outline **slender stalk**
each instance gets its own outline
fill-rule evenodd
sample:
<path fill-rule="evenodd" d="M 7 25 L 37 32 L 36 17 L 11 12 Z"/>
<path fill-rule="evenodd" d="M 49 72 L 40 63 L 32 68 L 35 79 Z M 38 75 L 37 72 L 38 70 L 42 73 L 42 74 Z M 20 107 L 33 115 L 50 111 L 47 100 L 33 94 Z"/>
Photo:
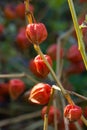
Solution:
<path fill-rule="evenodd" d="M 37 52 L 42 58 L 49 69 L 51 74 L 56 82 L 57 84 L 57 86 L 59 86 L 61 90 L 61 91 L 67 100 L 70 104 L 74 104 L 74 103 L 71 98 L 69 94 L 68 95 L 68 91 L 67 93 L 66 91 L 63 87 L 60 81 L 58 80 L 60 79 L 57 79 L 56 75 L 52 68 L 48 62 L 45 58 L 39 46 L 39 45 L 34 44 L 34 47 Z"/>
<path fill-rule="evenodd" d="M 48 115 L 49 111 L 53 98 L 55 89 L 53 87 L 51 93 L 51 94 L 49 102 L 47 106 L 46 114 L 44 116 L 44 126 L 43 130 L 48 130 Z"/>
<path fill-rule="evenodd" d="M 76 14 L 73 2 L 72 0 L 68 0 L 68 3 L 72 17 L 75 29 L 77 35 L 78 43 L 78 49 L 79 49 L 83 59 L 86 69 L 87 69 L 87 58 L 84 45 L 82 34 L 80 30 L 79 25 L 78 23 Z M 85 116 L 81 116 L 81 118 L 85 125 L 87 126 L 87 120 L 83 117 Z"/>
<path fill-rule="evenodd" d="M 76 96 L 83 100 L 86 100 L 87 102 L 87 97 L 81 95 L 73 91 L 65 90 L 69 92 L 68 93 Z"/>
<path fill-rule="evenodd" d="M 0 74 L 0 78 L 20 78 L 25 76 L 25 73 L 22 73 L 18 74 Z"/>
<path fill-rule="evenodd" d="M 31 76 L 25 73 L 21 73 L 19 74 L 0 74 L 0 78 L 19 78 L 26 77 L 30 80 L 35 83 L 38 83 L 38 81 Z"/>
<path fill-rule="evenodd" d="M 46 113 L 44 116 L 44 125 L 43 130 L 48 130 L 48 115 Z"/>
<path fill-rule="evenodd" d="M 58 38 L 57 43 L 57 48 L 56 61 L 57 62 L 56 69 L 56 74 L 58 79 L 60 80 L 62 75 L 63 63 L 63 59 L 60 59 L 60 51 L 61 45 L 62 41 L 61 43 L 62 38 L 65 38 L 61 36 L 65 36 L 66 35 L 62 35 Z M 61 101 L 62 108 L 64 108 L 66 104 L 65 99 L 61 93 L 59 93 L 59 98 Z M 67 119 L 64 117 L 63 118 L 64 120 L 65 130 L 69 130 L 68 123 Z M 64 34 L 66 34 L 65 32 Z M 60 62 L 61 62 L 61 63 L 60 64 Z M 55 125 L 56 127 L 56 124 Z"/>
<path fill-rule="evenodd" d="M 59 78 L 60 77 L 61 77 L 61 75 L 63 64 L 63 60 L 61 60 L 61 66 L 60 64 L 59 60 L 60 61 L 59 57 L 60 59 L 59 53 L 59 51 L 60 53 L 59 48 L 62 48 L 60 47 L 64 45 L 60 45 L 62 44 L 66 41 L 73 31 L 74 29 L 72 26 L 68 31 L 64 32 L 61 36 L 60 34 L 60 37 L 57 38 L 57 51 L 56 56 L 57 54 L 56 59 L 56 65 L 57 63 L 56 68 L 56 76 L 57 74 Z M 60 75 L 59 77 L 59 73 Z M 62 42 L 62 40 L 63 40 L 63 41 Z M 61 68 L 60 69 L 60 67 L 61 67 Z"/>
<path fill-rule="evenodd" d="M 82 33 L 81 33 L 77 19 L 76 13 L 75 10 L 74 5 L 72 0 L 68 0 L 68 3 L 72 17 L 75 29 L 78 41 L 78 49 L 79 49 L 83 59 L 86 69 L 87 69 L 87 58 L 84 45 Z"/>
<path fill-rule="evenodd" d="M 58 124 L 57 126 L 58 121 L 57 123 L 57 118 L 56 109 L 54 112 L 54 129 L 57 130 L 58 130 Z M 54 108 L 55 106 L 57 109 L 56 97 L 53 101 Z M 56 90 L 55 93 L 56 95 Z"/>
<path fill-rule="evenodd" d="M 29 23 L 31 24 L 33 20 L 32 17 L 31 13 L 29 9 L 29 0 L 24 0 L 25 8 L 25 15 L 28 22 Z"/>

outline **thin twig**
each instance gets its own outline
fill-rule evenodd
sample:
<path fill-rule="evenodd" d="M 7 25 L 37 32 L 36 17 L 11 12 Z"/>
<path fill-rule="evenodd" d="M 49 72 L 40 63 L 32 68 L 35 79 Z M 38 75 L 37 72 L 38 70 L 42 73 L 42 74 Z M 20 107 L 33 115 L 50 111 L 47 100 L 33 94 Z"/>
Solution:
<path fill-rule="evenodd" d="M 73 91 L 70 91 L 65 89 L 68 93 L 76 96 L 84 100 L 87 100 L 87 97 L 84 96 Z M 59 91 L 61 91 L 61 90 L 58 86 L 54 85 L 53 84 L 53 88 Z"/>
<path fill-rule="evenodd" d="M 87 101 L 87 97 L 84 96 L 77 93 L 76 92 L 67 90 L 68 92 L 69 93 L 78 97 L 82 99 Z"/>
<path fill-rule="evenodd" d="M 58 130 L 58 126 L 57 117 L 56 109 L 55 108 L 54 110 L 54 129 L 57 130 Z M 55 97 L 53 101 L 53 106 L 56 108 L 57 108 L 56 99 Z M 56 91 L 55 92 L 56 94 Z"/>
<path fill-rule="evenodd" d="M 20 78 L 25 77 L 25 73 L 24 72 L 20 74 L 0 74 L 0 78 Z"/>
<path fill-rule="evenodd" d="M 74 29 L 72 26 L 68 31 L 64 32 L 61 36 L 60 34 L 60 37 L 57 38 L 57 52 L 56 56 L 57 54 L 56 63 L 57 61 L 56 65 L 57 63 L 56 68 L 56 74 L 59 75 L 60 69 L 62 73 L 62 64 L 60 67 L 59 63 L 60 65 L 60 55 L 59 57 L 60 53 L 59 54 L 60 50 L 59 50 L 61 47 L 62 46 L 61 43 L 65 43 L 61 41 L 64 40 L 65 42 L 66 38 L 67 40 L 69 36 L 70 36 Z M 61 66 L 61 70 L 60 68 Z M 60 75 L 61 75 L 61 74 L 60 73 Z"/>
<path fill-rule="evenodd" d="M 26 77 L 30 80 L 35 83 L 39 83 L 38 82 L 37 80 L 33 78 L 29 75 L 23 72 L 24 73 L 16 74 L 0 74 L 0 78 L 21 78 Z"/>
<path fill-rule="evenodd" d="M 58 79 L 61 79 L 62 74 L 63 62 L 64 61 L 60 59 L 60 53 L 61 45 L 62 41 L 61 43 L 62 38 L 65 38 L 66 35 L 61 35 L 57 40 L 57 49 L 56 56 L 57 54 L 56 59 L 57 63 L 56 68 L 56 74 Z M 59 92 L 59 97 L 61 101 L 62 108 L 64 108 L 66 103 L 65 104 L 65 100 L 62 94 L 60 93 Z M 63 116 L 65 128 L 67 130 L 69 130 L 68 123 L 67 119 L 64 117 Z M 61 61 L 62 63 L 62 64 L 60 63 Z M 56 127 L 56 122 L 55 125 Z M 62 36 L 63 36 L 64 37 L 62 37 Z M 54 103 L 54 105 L 55 105 L 55 104 Z M 55 118 L 56 118 L 56 117 L 55 116 Z"/>

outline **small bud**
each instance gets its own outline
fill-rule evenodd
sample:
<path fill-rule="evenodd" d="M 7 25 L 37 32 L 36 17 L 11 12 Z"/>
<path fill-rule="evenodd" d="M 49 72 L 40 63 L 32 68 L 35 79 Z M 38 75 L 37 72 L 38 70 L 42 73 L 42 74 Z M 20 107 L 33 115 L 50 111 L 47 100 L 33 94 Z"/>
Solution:
<path fill-rule="evenodd" d="M 56 108 L 54 106 L 50 106 L 49 112 L 48 115 L 48 124 L 50 125 L 54 125 L 54 119 L 56 113 L 57 123 L 59 123 L 60 119 L 60 111 Z M 47 106 L 43 107 L 43 108 L 41 112 L 42 119 L 44 119 L 44 115 L 46 114 Z"/>
<path fill-rule="evenodd" d="M 37 77 L 42 78 L 46 78 L 48 74 L 50 71 L 49 69 L 44 62 L 40 55 L 37 55 L 34 60 L 31 61 L 29 65 L 30 69 Z M 44 56 L 51 66 L 52 66 L 52 61 L 50 57 L 51 56 L 45 55 Z"/>
<path fill-rule="evenodd" d="M 80 107 L 76 105 L 67 105 L 64 109 L 64 116 L 70 121 L 75 121 L 79 120 L 82 114 L 82 110 L 81 107 Z"/>
<path fill-rule="evenodd" d="M 28 24 L 26 30 L 26 35 L 29 41 L 30 42 L 34 44 L 39 44 L 44 41 L 47 37 L 47 31 L 45 25 L 42 23 L 31 23 L 33 24 Z"/>
<path fill-rule="evenodd" d="M 51 91 L 51 86 L 49 84 L 39 83 L 35 85 L 30 92 L 29 100 L 33 103 L 43 105 L 47 104 L 49 100 Z"/>
<path fill-rule="evenodd" d="M 17 99 L 24 91 L 25 87 L 25 85 L 23 81 L 19 79 L 11 79 L 9 82 L 9 91 L 10 95 L 13 100 Z"/>

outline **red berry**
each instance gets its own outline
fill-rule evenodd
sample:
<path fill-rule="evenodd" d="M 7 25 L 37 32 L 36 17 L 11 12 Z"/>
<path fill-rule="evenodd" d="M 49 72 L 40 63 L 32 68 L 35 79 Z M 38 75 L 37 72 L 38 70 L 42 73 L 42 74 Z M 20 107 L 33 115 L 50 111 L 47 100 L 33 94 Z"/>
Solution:
<path fill-rule="evenodd" d="M 43 83 L 39 83 L 35 85 L 30 92 L 29 100 L 33 103 L 43 105 L 47 104 L 49 100 L 51 91 L 51 86 L 48 84 Z"/>
<path fill-rule="evenodd" d="M 29 41 L 30 42 L 34 44 L 39 44 L 44 41 L 47 37 L 47 31 L 45 25 L 42 23 L 31 23 L 33 24 L 28 24 L 26 30 L 26 34 Z"/>
<path fill-rule="evenodd" d="M 50 125 L 54 125 L 54 119 L 55 113 L 57 118 L 57 123 L 61 122 L 60 121 L 60 111 L 56 108 L 54 106 L 50 106 L 49 112 L 48 115 L 48 124 Z M 47 106 L 43 107 L 43 108 L 41 112 L 42 119 L 44 119 L 44 115 L 46 114 Z"/>
<path fill-rule="evenodd" d="M 82 57 L 79 50 L 78 51 L 78 46 L 75 44 L 71 46 L 68 50 L 66 54 L 66 58 L 70 61 L 73 62 L 77 62 L 82 61 Z"/>
<path fill-rule="evenodd" d="M 50 57 L 51 55 L 52 60 L 56 60 L 57 47 L 57 44 L 53 44 L 49 46 L 47 50 L 47 53 Z M 61 46 L 59 52 L 60 58 L 64 57 L 63 56 L 63 48 Z"/>
<path fill-rule="evenodd" d="M 4 9 L 4 13 L 6 18 L 12 20 L 16 18 L 16 15 L 15 6 L 11 4 L 7 4 L 9 5 L 6 5 Z"/>
<path fill-rule="evenodd" d="M 44 62 L 40 55 L 37 55 L 34 60 L 31 61 L 29 65 L 30 69 L 34 75 L 35 74 L 37 77 L 42 78 L 46 78 L 50 71 Z M 45 55 L 44 56 L 51 66 L 52 66 L 52 61 L 50 57 L 51 56 Z"/>
<path fill-rule="evenodd" d="M 67 105 L 64 109 L 64 116 L 70 121 L 75 121 L 79 120 L 82 114 L 82 110 L 81 107 L 80 107 L 76 105 L 72 105 L 71 104 Z"/>
<path fill-rule="evenodd" d="M 15 100 L 16 99 L 23 93 L 25 89 L 25 85 L 23 81 L 19 79 L 11 79 L 9 82 L 9 91 L 11 98 Z"/>

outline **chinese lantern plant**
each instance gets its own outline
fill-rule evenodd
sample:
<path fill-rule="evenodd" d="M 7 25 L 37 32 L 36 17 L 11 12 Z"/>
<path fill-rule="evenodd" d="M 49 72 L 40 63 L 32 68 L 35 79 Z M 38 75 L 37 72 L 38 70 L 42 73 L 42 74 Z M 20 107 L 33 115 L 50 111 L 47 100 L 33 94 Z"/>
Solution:
<path fill-rule="evenodd" d="M 31 101 L 32 103 L 41 104 L 39 105 L 44 105 L 48 103 L 50 98 L 51 92 L 51 86 L 48 84 L 43 83 L 39 83 L 37 84 L 32 88 L 30 92 L 29 101 Z"/>
<path fill-rule="evenodd" d="M 74 104 L 70 96 L 64 88 L 63 88 L 59 78 L 58 79 L 54 72 L 53 70 L 52 72 L 52 60 L 56 60 L 56 53 L 58 50 L 56 49 L 58 49 L 56 45 L 49 46 L 49 47 L 46 52 L 48 53 L 44 55 L 40 49 L 40 44 L 45 41 L 48 35 L 47 30 L 44 23 L 36 22 L 31 11 L 29 13 L 28 10 L 25 12 L 25 9 L 24 4 L 19 4 L 16 8 L 16 14 L 18 18 L 21 18 L 21 20 L 25 18 L 25 13 L 26 13 L 26 17 L 28 18 L 28 22 L 29 22 L 26 28 L 26 32 L 24 28 L 22 28 L 20 29 L 16 38 L 16 41 L 20 48 L 26 50 L 24 49 L 29 48 L 30 44 L 33 45 L 35 50 L 37 51 L 38 55 L 29 62 L 29 68 L 32 72 L 33 74 L 39 78 L 41 82 L 39 82 L 33 86 L 28 94 L 28 101 L 39 105 L 48 105 L 44 107 L 43 108 L 41 112 L 42 119 L 44 119 L 44 115 L 47 114 L 48 124 L 54 126 L 55 126 L 54 118 L 56 113 L 56 118 L 57 124 L 58 126 L 61 121 L 61 117 L 60 110 L 57 108 L 51 105 L 52 101 L 53 99 L 54 101 L 54 95 L 56 99 L 56 97 L 52 91 L 52 86 L 47 83 L 44 83 L 43 80 L 47 81 L 49 79 L 46 79 L 49 73 L 51 73 L 53 77 L 54 78 L 50 80 L 50 82 L 55 83 L 60 89 L 62 93 L 69 103 L 64 109 L 64 116 L 71 122 L 77 121 L 81 118 L 82 114 L 82 111 L 80 107 L 76 105 L 72 105 Z M 71 46 L 69 50 L 67 51 L 66 58 L 71 64 L 70 68 L 69 66 L 68 69 L 67 74 L 80 73 L 84 71 L 85 69 L 84 63 L 83 63 L 81 54 L 80 53 L 78 50 L 78 46 Z M 23 81 L 19 79 L 11 79 L 9 82 L 9 93 L 10 97 L 14 100 L 16 100 L 24 93 L 25 89 L 25 85 Z M 64 51 L 61 47 L 59 50 L 60 59 L 61 58 L 63 58 Z M 60 102 L 61 98 L 60 98 L 56 100 L 58 101 L 59 100 Z M 47 113 L 47 109 L 49 108 L 49 112 Z M 25 73 L 24 77 L 27 77 Z M 24 71 L 22 68 L 21 71 Z M 63 80 L 62 78 L 61 76 L 61 80 Z M 29 81 L 28 79 L 28 83 L 30 83 Z M 28 0 L 24 1 L 26 2 Z M 53 93 L 53 98 L 52 96 Z"/>
<path fill-rule="evenodd" d="M 64 109 L 64 115 L 70 122 L 79 120 L 82 114 L 82 110 L 81 107 L 80 107 L 76 105 L 69 105 L 71 104 L 67 105 Z"/>
<path fill-rule="evenodd" d="M 49 69 L 44 62 L 40 55 L 38 55 L 33 59 L 35 60 L 31 60 L 29 64 L 29 67 L 30 69 L 33 73 L 34 74 L 38 77 L 41 78 L 46 78 L 50 71 Z M 51 56 L 45 55 L 44 56 L 51 66 L 52 66 L 52 61 L 50 57 Z"/>
<path fill-rule="evenodd" d="M 28 24 L 26 28 L 26 35 L 29 41 L 30 42 L 34 44 L 38 44 L 37 45 L 41 43 L 46 39 L 48 34 L 45 26 L 43 23 L 30 23 L 32 24 Z"/>
<path fill-rule="evenodd" d="M 46 65 L 46 66 L 50 71 L 50 72 L 52 75 L 57 84 L 60 88 L 63 94 L 67 100 L 70 104 L 70 106 L 69 106 L 71 110 L 70 109 L 71 114 L 70 112 L 68 116 L 68 112 L 70 111 L 66 112 L 64 110 L 64 114 L 66 118 L 67 117 L 70 121 L 75 121 L 79 119 L 82 115 L 82 111 L 81 108 L 75 105 L 74 104 L 70 96 L 63 87 L 59 80 L 57 79 L 55 74 L 53 70 L 52 71 L 52 67 L 43 54 L 40 48 L 39 44 L 41 44 L 47 37 L 47 32 L 45 27 L 44 24 L 40 23 L 35 23 L 33 19 L 32 15 L 30 15 L 31 19 L 27 17 L 28 18 L 28 22 L 31 23 L 27 25 L 26 30 L 26 35 L 28 39 L 34 46 L 34 48 L 37 52 L 43 61 Z M 71 57 L 68 58 L 68 54 L 70 56 L 68 52 L 67 54 L 67 59 L 73 60 L 71 61 L 74 62 L 80 62 L 82 61 L 82 57 L 80 53 L 77 48 L 76 46 L 75 48 L 70 50 L 71 51 L 70 53 L 71 53 Z M 40 73 L 41 72 L 43 76 L 44 72 L 44 71 L 40 69 L 43 67 L 41 67 L 39 63 L 38 65 L 39 61 L 37 64 L 37 60 L 34 65 L 34 61 L 32 59 L 31 64 L 31 70 L 32 70 L 35 75 L 36 73 L 36 72 L 34 73 L 34 72 L 36 69 L 37 66 L 37 72 L 39 72 L 39 74 L 37 74 L 38 77 Z M 74 53 L 72 53 L 72 51 L 74 51 L 75 49 L 75 57 L 74 57 Z M 37 94 L 36 100 L 37 99 L 39 98 Z M 40 60 L 39 58 L 38 61 Z M 48 105 L 49 107 L 49 102 Z M 77 59 L 76 57 L 77 55 Z M 74 58 L 72 58 L 73 56 Z"/>

